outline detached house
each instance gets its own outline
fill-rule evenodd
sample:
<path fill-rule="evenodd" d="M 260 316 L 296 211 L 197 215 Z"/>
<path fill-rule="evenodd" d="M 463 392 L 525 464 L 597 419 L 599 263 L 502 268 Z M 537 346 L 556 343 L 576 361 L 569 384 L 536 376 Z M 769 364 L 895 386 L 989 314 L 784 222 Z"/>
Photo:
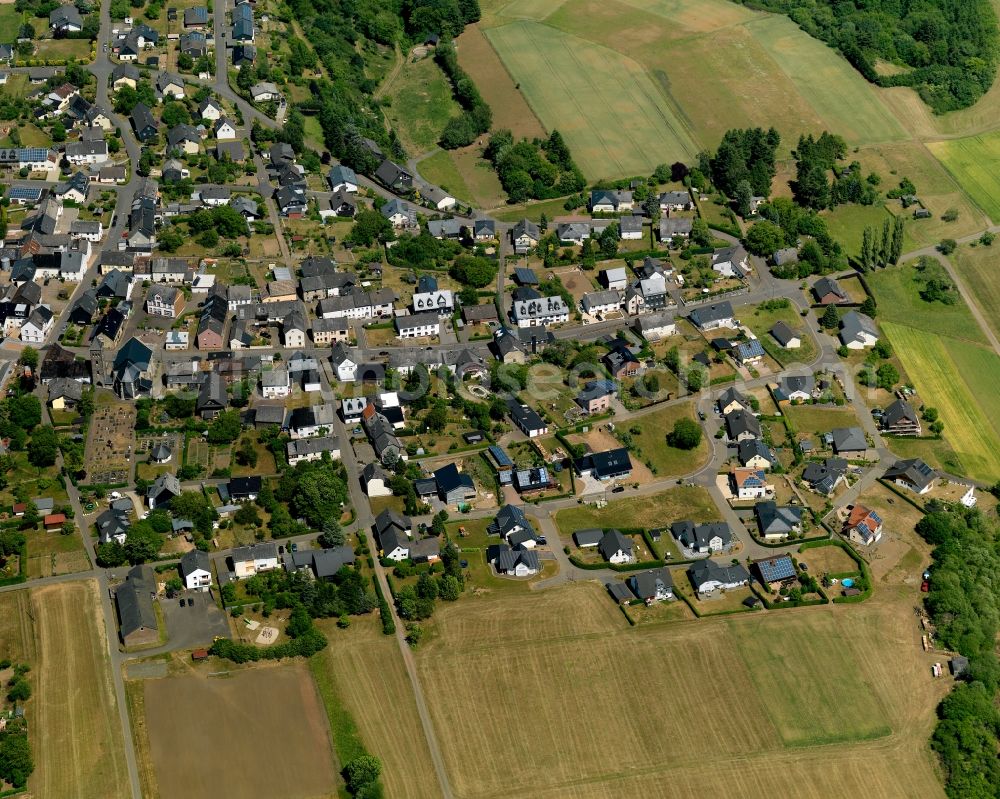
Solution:
<path fill-rule="evenodd" d="M 698 329 L 703 331 L 717 329 L 723 327 L 736 328 L 733 309 L 729 301 L 697 307 L 691 310 L 689 317 L 691 321 Z"/>
<path fill-rule="evenodd" d="M 688 575 L 695 590 L 700 594 L 711 594 L 717 591 L 725 591 L 748 585 L 750 581 L 750 575 L 742 565 L 722 565 L 710 560 L 701 560 L 689 567 Z"/>
<path fill-rule="evenodd" d="M 898 461 L 886 471 L 883 478 L 918 494 L 924 494 L 931 490 L 938 474 L 921 459 L 908 459 Z"/>
<path fill-rule="evenodd" d="M 634 207 L 633 193 L 629 191 L 615 190 L 591 190 L 589 203 L 591 212 L 596 213 L 618 213 L 624 211 L 631 211 Z"/>
<path fill-rule="evenodd" d="M 146 312 L 151 315 L 174 319 L 179 317 L 183 310 L 185 303 L 185 298 L 183 293 L 178 287 L 161 284 L 155 284 L 149 290 L 146 300 Z"/>
<path fill-rule="evenodd" d="M 775 541 L 782 540 L 791 534 L 801 532 L 804 511 L 802 507 L 794 506 L 779 506 L 773 501 L 765 501 L 757 504 L 754 509 L 761 536 L 768 541 Z"/>
<path fill-rule="evenodd" d="M 861 505 L 854 505 L 845 523 L 845 530 L 851 542 L 867 546 L 877 543 L 881 540 L 883 525 L 881 518 L 876 512 Z"/>
<path fill-rule="evenodd" d="M 742 409 L 736 409 L 725 415 L 725 424 L 730 441 L 739 442 L 751 439 L 759 439 L 761 435 L 760 423 L 752 412 Z"/>
<path fill-rule="evenodd" d="M 508 412 L 512 422 L 523 433 L 530 438 L 539 437 L 548 433 L 547 425 L 537 412 L 527 405 L 519 402 L 514 397 L 508 400 Z"/>
<path fill-rule="evenodd" d="M 750 270 L 748 253 L 741 245 L 734 246 L 714 251 L 712 258 L 712 269 L 724 277 L 744 277 Z"/>
<path fill-rule="evenodd" d="M 541 235 L 538 225 L 526 219 L 524 219 L 514 225 L 511 232 L 512 243 L 517 254 L 525 254 L 538 245 Z"/>
<path fill-rule="evenodd" d="M 632 540 L 624 535 L 617 529 L 610 529 L 603 535 L 597 546 L 599 552 L 606 561 L 613 564 L 623 564 L 635 562 L 634 544 Z"/>
<path fill-rule="evenodd" d="M 864 314 L 852 310 L 845 314 L 841 321 L 841 329 L 839 335 L 842 344 L 849 349 L 858 350 L 873 347 L 879 340 L 878 330 L 874 320 Z"/>
<path fill-rule="evenodd" d="M 404 168 L 387 159 L 382 162 L 375 172 L 375 176 L 387 189 L 403 192 L 409 192 L 413 187 L 413 176 Z"/>
<path fill-rule="evenodd" d="M 671 534 L 686 550 L 701 554 L 720 552 L 730 547 L 733 542 L 732 530 L 726 522 L 716 522 L 697 524 L 688 520 L 676 522 L 671 525 Z"/>
<path fill-rule="evenodd" d="M 817 303 L 821 305 L 836 304 L 849 302 L 849 297 L 846 292 L 842 289 L 836 279 L 829 277 L 821 277 L 813 286 L 812 291 Z"/>
<path fill-rule="evenodd" d="M 628 584 L 635 596 L 649 605 L 655 602 L 666 601 L 671 601 L 675 599 L 673 580 L 669 570 L 665 567 L 637 573 L 628 579 Z"/>
<path fill-rule="evenodd" d="M 885 409 L 880 420 L 881 429 L 885 434 L 900 436 L 920 436 L 922 429 L 919 417 L 910 404 L 901 399 L 897 399 Z"/>
<path fill-rule="evenodd" d="M 206 591 L 211 587 L 212 579 L 210 561 L 208 554 L 198 549 L 193 549 L 182 556 L 180 563 L 180 571 L 185 589 Z"/>
<path fill-rule="evenodd" d="M 757 499 L 764 499 L 773 493 L 773 486 L 768 484 L 766 474 L 763 470 L 758 470 L 740 467 L 733 469 L 731 476 L 732 488 L 735 499 L 742 501 Z"/>
<path fill-rule="evenodd" d="M 556 295 L 537 299 L 514 301 L 513 318 L 519 328 L 548 325 L 569 321 L 569 307 L 561 296 Z"/>

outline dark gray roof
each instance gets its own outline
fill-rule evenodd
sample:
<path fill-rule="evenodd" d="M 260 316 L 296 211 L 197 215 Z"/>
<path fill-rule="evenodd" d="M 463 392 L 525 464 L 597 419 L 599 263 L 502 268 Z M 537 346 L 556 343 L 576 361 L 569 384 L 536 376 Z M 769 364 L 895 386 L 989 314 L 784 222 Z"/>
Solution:
<path fill-rule="evenodd" d="M 598 549 L 601 554 L 607 561 L 619 551 L 621 551 L 628 555 L 632 555 L 634 551 L 634 545 L 632 540 L 623 535 L 618 529 L 611 529 L 604 534 L 598 544 Z"/>
<path fill-rule="evenodd" d="M 630 585 L 637 598 L 645 600 L 655 598 L 659 591 L 673 592 L 673 581 L 669 570 L 666 567 L 640 572 L 629 578 Z"/>
<path fill-rule="evenodd" d="M 885 478 L 891 480 L 902 479 L 915 485 L 918 490 L 922 490 L 936 478 L 937 474 L 930 466 L 920 459 L 899 460 L 885 472 Z"/>
<path fill-rule="evenodd" d="M 845 428 L 836 428 L 831 431 L 833 442 L 833 446 L 835 453 L 845 452 L 865 451 L 868 446 L 864 431 L 858 426 Z"/>
<path fill-rule="evenodd" d="M 186 578 L 191 574 L 199 570 L 211 572 L 210 563 L 210 559 L 207 553 L 197 549 L 193 549 L 186 553 L 182 557 L 180 563 L 180 570 L 183 577 Z"/>
<path fill-rule="evenodd" d="M 152 597 L 156 590 L 156 581 L 152 568 L 147 565 L 137 565 L 129 571 L 124 582 L 114 592 L 120 620 L 120 631 L 123 639 L 144 628 L 154 630 L 158 627 Z"/>
<path fill-rule="evenodd" d="M 739 409 L 726 414 L 725 419 L 728 433 L 731 439 L 735 439 L 740 435 L 744 433 L 749 433 L 754 437 L 759 438 L 761 435 L 761 430 L 759 422 L 755 416 L 750 412 L 744 409 Z"/>
<path fill-rule="evenodd" d="M 788 534 L 802 524 L 803 508 L 792 506 L 778 506 L 773 500 L 757 503 L 754 510 L 762 534 Z"/>

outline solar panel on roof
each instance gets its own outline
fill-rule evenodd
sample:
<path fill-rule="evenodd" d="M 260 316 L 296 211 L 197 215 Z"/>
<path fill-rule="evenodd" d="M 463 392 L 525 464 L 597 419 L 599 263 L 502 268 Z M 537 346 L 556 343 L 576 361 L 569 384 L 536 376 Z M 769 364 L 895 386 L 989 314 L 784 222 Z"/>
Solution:
<path fill-rule="evenodd" d="M 25 187 L 12 187 L 9 192 L 10 199 L 26 200 L 37 199 L 41 196 L 41 188 Z"/>
<path fill-rule="evenodd" d="M 513 462 L 512 461 L 505 451 L 496 445 L 490 445 L 488 449 L 490 453 L 499 466 L 512 466 Z"/>

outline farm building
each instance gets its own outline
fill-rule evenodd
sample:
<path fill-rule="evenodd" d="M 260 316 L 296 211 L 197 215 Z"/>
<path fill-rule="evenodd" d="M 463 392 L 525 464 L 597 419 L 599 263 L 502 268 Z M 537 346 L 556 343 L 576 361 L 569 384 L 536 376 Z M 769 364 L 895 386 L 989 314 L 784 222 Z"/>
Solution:
<path fill-rule="evenodd" d="M 157 588 L 155 576 L 151 567 L 147 565 L 137 565 L 129 571 L 124 582 L 116 588 L 114 594 L 120 623 L 119 632 L 123 644 L 128 647 L 158 642 L 159 638 L 156 615 L 153 603 Z"/>

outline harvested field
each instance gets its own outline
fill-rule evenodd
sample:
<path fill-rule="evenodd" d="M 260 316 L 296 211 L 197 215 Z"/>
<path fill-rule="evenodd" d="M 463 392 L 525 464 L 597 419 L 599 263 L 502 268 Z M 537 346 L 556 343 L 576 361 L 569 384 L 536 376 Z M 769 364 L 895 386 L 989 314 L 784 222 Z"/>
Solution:
<path fill-rule="evenodd" d="M 579 166 L 590 179 L 648 173 L 659 163 L 690 159 L 698 149 L 686 124 L 668 105 L 643 67 L 635 61 L 612 50 L 531 21 L 519 21 L 486 31 L 487 36 L 518 83 L 528 102 L 548 130 L 558 128 L 565 138 Z"/>
<path fill-rule="evenodd" d="M 103 620 L 100 615 L 96 581 L 81 581 L 0 594 L 0 640 L 4 653 L 26 661 L 32 668 L 29 677 L 34 692 L 26 707 L 35 767 L 27 788 L 33 796 L 72 799 L 113 798 L 129 796 L 122 737 L 110 676 Z"/>
<path fill-rule="evenodd" d="M 891 322 L 884 322 L 882 326 L 903 363 L 906 371 L 926 404 L 937 408 L 945 425 L 945 435 L 969 476 L 988 481 L 995 480 L 1000 471 L 1000 432 L 996 406 L 1000 401 L 1000 360 L 995 353 L 972 344 L 939 336 L 927 331 Z"/>
<path fill-rule="evenodd" d="M 145 720 L 160 796 L 164 799 L 176 797 L 271 797 L 275 799 L 323 796 L 334 793 L 337 780 L 326 717 L 306 665 L 300 662 L 272 667 L 261 667 L 233 672 L 223 679 L 194 675 L 145 682 Z M 193 718 L 201 718 L 207 723 L 191 724 Z"/>
<path fill-rule="evenodd" d="M 994 247 L 960 247 L 952 257 L 951 261 L 964 285 L 975 290 L 970 292 L 973 300 L 979 307 L 995 335 L 1000 336 L 1000 271 L 997 266 L 1000 261 L 1000 252 Z"/>
<path fill-rule="evenodd" d="M 841 606 L 693 621 L 681 620 L 630 628 L 596 582 L 569 586 L 535 595 L 441 608 L 435 618 L 436 635 L 415 653 L 454 792 L 465 797 L 497 797 L 520 793 L 537 797 L 612 797 L 621 795 L 688 797 L 706 788 L 724 797 L 773 796 L 775 780 L 794 779 L 800 795 L 818 799 L 849 785 L 874 796 L 943 796 L 926 742 L 933 722 L 933 709 L 945 686 L 929 679 L 910 607 L 904 602 Z M 706 771 L 701 753 L 709 746 L 714 754 L 712 768 Z M 531 703 L 531 713 L 521 708 L 525 696 Z M 664 712 L 648 712 L 651 702 Z M 868 657 L 876 648 L 883 657 Z"/>
<path fill-rule="evenodd" d="M 535 138 L 545 136 L 546 131 L 515 84 L 512 78 L 485 35 L 480 25 L 469 25 L 455 41 L 460 66 L 469 74 L 493 112 L 493 128 L 510 130 L 515 137 Z"/>
<path fill-rule="evenodd" d="M 353 619 L 349 633 L 337 630 L 332 622 L 322 624 L 332 644 L 313 659 L 311 667 L 321 694 L 333 693 L 337 703 L 353 718 L 356 729 L 346 721 L 347 729 L 341 730 L 338 723 L 333 723 L 335 744 L 339 758 L 346 760 L 353 756 L 341 740 L 358 734 L 368 749 L 384 763 L 383 778 L 387 796 L 403 799 L 421 799 L 437 795 L 439 790 L 409 682 L 395 637 L 382 635 L 376 614 L 369 617 Z"/>

